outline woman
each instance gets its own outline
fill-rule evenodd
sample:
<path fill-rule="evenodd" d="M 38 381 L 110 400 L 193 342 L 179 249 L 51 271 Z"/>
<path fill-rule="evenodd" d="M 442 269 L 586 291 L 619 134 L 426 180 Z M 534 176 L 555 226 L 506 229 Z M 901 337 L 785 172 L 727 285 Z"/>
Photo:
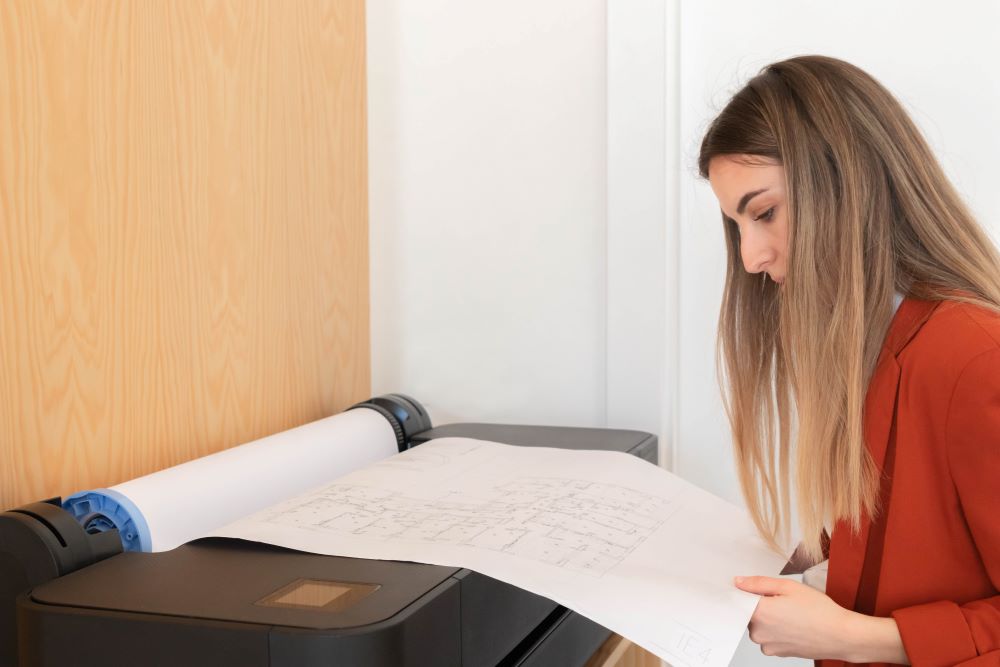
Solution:
<path fill-rule="evenodd" d="M 822 659 L 822 663 L 1000 666 L 1000 256 L 954 190 L 911 120 L 891 94 L 861 69 L 830 57 L 808 56 L 771 64 L 737 93 L 707 129 L 698 163 L 720 203 L 730 257 L 719 327 L 720 361 L 742 490 L 759 531 L 774 545 L 787 538 L 793 501 L 804 539 L 798 550 L 814 562 L 830 558 L 825 592 L 794 581 L 758 576 L 736 578 L 737 587 L 762 596 L 750 623 L 750 636 L 765 654 Z"/>

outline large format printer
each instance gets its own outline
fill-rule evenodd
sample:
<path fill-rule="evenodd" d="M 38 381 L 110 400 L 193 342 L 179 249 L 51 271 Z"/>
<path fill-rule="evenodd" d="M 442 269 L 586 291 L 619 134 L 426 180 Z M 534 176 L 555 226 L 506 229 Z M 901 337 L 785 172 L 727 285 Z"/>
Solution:
<path fill-rule="evenodd" d="M 611 634 L 607 629 L 547 599 L 466 569 L 405 562 L 356 559 L 304 553 L 262 544 L 206 537 L 160 553 L 125 551 L 113 518 L 97 514 L 77 518 L 54 499 L 0 513 L 0 667 L 38 665 L 155 665 L 270 666 L 355 665 L 368 667 L 433 665 L 582 666 Z M 522 446 L 541 445 L 574 449 L 605 449 L 629 453 L 656 463 L 657 438 L 641 431 L 485 424 L 453 424 L 434 428 L 424 407 L 408 396 L 392 394 L 374 398 L 351 408 L 374 410 L 391 424 L 400 451 L 440 437 L 469 437 Z"/>

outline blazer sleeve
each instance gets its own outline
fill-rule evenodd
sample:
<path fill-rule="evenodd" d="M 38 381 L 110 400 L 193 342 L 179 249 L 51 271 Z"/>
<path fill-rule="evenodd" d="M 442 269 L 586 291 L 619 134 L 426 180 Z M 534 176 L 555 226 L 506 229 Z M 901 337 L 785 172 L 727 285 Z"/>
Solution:
<path fill-rule="evenodd" d="M 965 518 L 994 589 L 1000 592 L 1000 347 L 974 357 L 961 372 L 949 404 L 946 428 L 946 443 L 950 471 Z M 940 601 L 903 608 L 893 612 L 908 656 L 913 666 L 944 666 L 964 665 L 971 667 L 1000 666 L 1000 594 L 960 605 L 952 601 Z"/>

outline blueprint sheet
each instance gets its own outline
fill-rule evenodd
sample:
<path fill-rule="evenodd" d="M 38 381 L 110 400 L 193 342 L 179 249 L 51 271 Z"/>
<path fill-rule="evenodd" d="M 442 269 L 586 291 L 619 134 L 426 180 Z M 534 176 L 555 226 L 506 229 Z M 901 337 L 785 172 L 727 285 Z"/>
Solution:
<path fill-rule="evenodd" d="M 549 598 L 611 629 L 677 666 L 728 666 L 759 598 L 734 588 L 731 578 L 739 574 L 776 575 L 788 559 L 763 545 L 746 512 L 649 463 L 624 453 L 513 446 L 458 437 L 434 440 L 351 473 L 331 483 L 234 522 L 213 534 L 263 542 L 315 553 L 377 559 L 405 560 L 469 568 Z"/>

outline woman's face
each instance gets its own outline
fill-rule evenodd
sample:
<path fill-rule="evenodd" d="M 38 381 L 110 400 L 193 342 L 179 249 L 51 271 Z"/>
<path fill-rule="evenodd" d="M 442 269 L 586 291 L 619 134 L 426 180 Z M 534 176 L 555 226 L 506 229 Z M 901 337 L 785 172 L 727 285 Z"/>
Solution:
<path fill-rule="evenodd" d="M 788 228 L 784 170 L 781 165 L 755 156 L 732 156 L 724 155 L 712 158 L 709 164 L 709 181 L 724 215 L 735 223 L 739 230 L 741 256 L 745 270 L 751 273 L 765 272 L 775 283 L 782 284 L 786 277 L 788 256 Z"/>

